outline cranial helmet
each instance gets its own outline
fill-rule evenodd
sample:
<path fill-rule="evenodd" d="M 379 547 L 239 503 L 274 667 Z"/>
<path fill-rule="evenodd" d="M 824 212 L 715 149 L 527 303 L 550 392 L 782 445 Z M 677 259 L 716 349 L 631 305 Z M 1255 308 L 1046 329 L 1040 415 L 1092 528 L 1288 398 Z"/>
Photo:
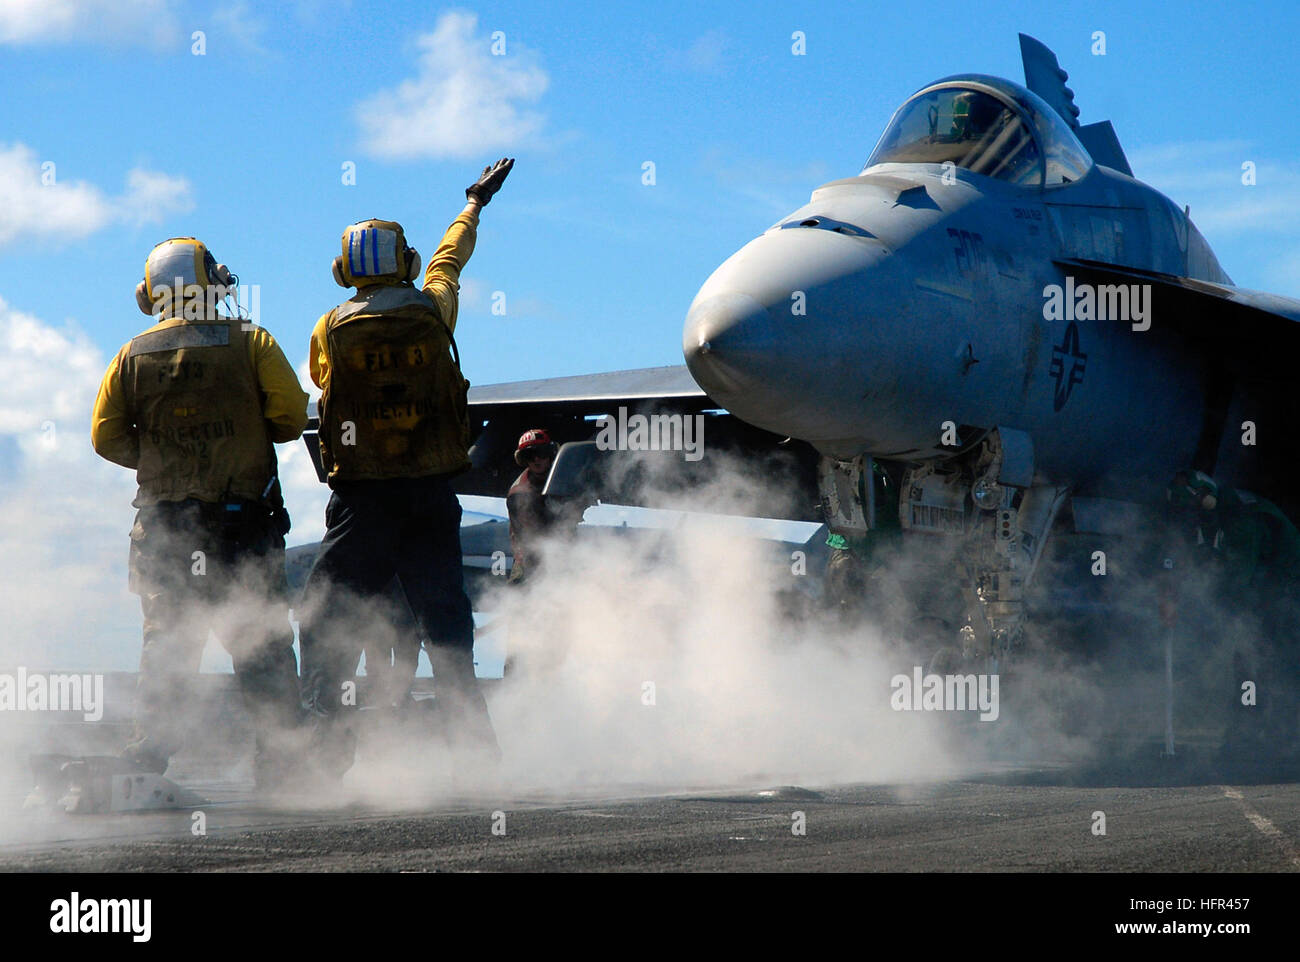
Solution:
<path fill-rule="evenodd" d="M 230 289 L 237 285 L 239 279 L 223 264 L 218 263 L 203 243 L 192 237 L 171 238 L 155 246 L 146 259 L 144 278 L 137 286 L 135 291 L 137 304 L 144 314 L 153 314 L 158 304 L 165 299 L 172 300 L 178 287 L 183 298 L 186 288 L 197 286 L 207 290 L 214 287 Z"/>
<path fill-rule="evenodd" d="M 545 451 L 553 456 L 558 447 L 544 428 L 529 429 L 520 437 L 514 457 L 517 464 L 526 467 L 528 455 L 535 451 Z"/>
<path fill-rule="evenodd" d="M 416 280 L 420 266 L 420 256 L 416 250 L 407 246 L 402 226 L 396 222 L 373 219 L 368 219 L 349 226 L 342 233 L 342 255 L 334 258 L 332 267 L 334 279 L 341 287 L 360 287 L 377 283 L 397 283 Z"/>
<path fill-rule="evenodd" d="M 1219 492 L 1217 483 L 1203 472 L 1196 470 L 1185 470 L 1178 473 L 1166 490 L 1167 499 L 1170 503 L 1183 508 L 1190 507 L 1212 512 L 1218 506 Z"/>

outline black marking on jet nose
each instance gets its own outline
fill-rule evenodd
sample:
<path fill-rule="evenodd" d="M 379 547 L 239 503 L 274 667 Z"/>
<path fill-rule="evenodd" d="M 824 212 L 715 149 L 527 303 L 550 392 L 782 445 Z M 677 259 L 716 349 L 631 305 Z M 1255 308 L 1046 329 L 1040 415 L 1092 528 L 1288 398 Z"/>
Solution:
<path fill-rule="evenodd" d="M 923 209 L 942 210 L 930 195 L 923 184 L 917 184 L 899 192 L 893 206 L 904 206 L 916 209 Z"/>
<path fill-rule="evenodd" d="M 816 215 L 800 221 L 793 221 L 780 225 L 781 230 L 789 229 L 812 228 L 826 230 L 850 236 L 876 239 L 873 233 L 859 226 L 820 215 Z"/>
<path fill-rule="evenodd" d="M 1080 344 L 1078 328 L 1076 322 L 1070 322 L 1067 327 L 1061 344 L 1053 348 L 1048 374 L 1055 379 L 1054 410 L 1059 412 L 1067 402 L 1074 386 L 1082 382 L 1086 366 L 1087 355 L 1079 350 Z M 1066 374 L 1066 362 L 1067 358 L 1073 361 Z"/>

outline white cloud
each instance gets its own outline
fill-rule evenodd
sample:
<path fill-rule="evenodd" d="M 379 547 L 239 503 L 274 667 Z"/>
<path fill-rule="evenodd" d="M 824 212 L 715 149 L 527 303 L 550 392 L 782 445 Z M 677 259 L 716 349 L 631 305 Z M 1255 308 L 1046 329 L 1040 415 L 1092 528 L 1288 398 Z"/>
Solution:
<path fill-rule="evenodd" d="M 719 30 L 710 30 L 695 40 L 686 53 L 686 62 L 693 69 L 705 72 L 715 72 L 723 65 L 730 43 L 726 36 Z"/>
<path fill-rule="evenodd" d="M 1136 175 L 1181 206 L 1189 206 L 1192 220 L 1207 238 L 1244 234 L 1256 235 L 1262 232 L 1292 232 L 1300 211 L 1300 185 L 1287 165 L 1260 155 L 1247 141 L 1233 140 L 1216 142 L 1194 142 L 1153 146 L 1135 151 L 1131 160 Z M 1255 164 L 1255 185 L 1243 184 L 1243 165 L 1246 161 Z"/>
<path fill-rule="evenodd" d="M 285 540 L 290 547 L 321 540 L 325 532 L 324 515 L 330 495 L 330 488 L 319 480 L 305 442 L 299 441 L 277 447 L 279 477 L 286 505 L 291 514 L 293 528 Z"/>
<path fill-rule="evenodd" d="M 315 385 L 310 376 L 310 359 L 306 355 L 296 369 L 296 373 L 299 380 L 304 389 L 308 393 L 310 401 L 317 401 L 321 394 L 320 388 Z"/>
<path fill-rule="evenodd" d="M 1176 205 L 1190 207 L 1190 217 L 1215 251 L 1224 268 L 1238 285 L 1293 296 L 1300 288 L 1300 249 L 1295 226 L 1300 220 L 1300 184 L 1287 164 L 1260 153 L 1248 140 L 1223 140 L 1154 145 L 1133 151 L 1130 158 L 1137 177 L 1168 196 Z M 1254 163 L 1254 185 L 1243 184 L 1243 163 Z"/>
<path fill-rule="evenodd" d="M 20 143 L 8 147 L 0 146 L 0 247 L 13 243 L 72 240 L 88 236 L 114 223 L 137 225 L 159 222 L 172 213 L 184 213 L 194 208 L 190 185 L 186 179 L 137 168 L 128 172 L 125 192 L 115 197 L 106 195 L 100 188 L 84 181 L 65 181 L 60 178 L 57 164 L 43 168 L 43 163 L 32 149 Z"/>
<path fill-rule="evenodd" d="M 352 7 L 352 0 L 295 0 L 293 5 L 295 14 L 300 21 L 310 24 L 316 24 L 324 18 L 338 18 L 345 12 L 350 12 Z"/>
<path fill-rule="evenodd" d="M 293 528 L 287 538 L 287 545 L 292 546 L 318 541 L 324 534 L 324 512 L 331 490 L 319 480 L 305 442 L 299 441 L 277 447 L 279 475 L 285 502 L 291 514 Z M 308 393 L 310 403 L 319 401 L 321 391 L 311 380 L 309 358 L 305 355 L 296 370 L 299 382 Z"/>
<path fill-rule="evenodd" d="M 182 177 L 176 177 L 158 172 L 135 168 L 128 172 L 126 193 L 114 201 L 113 206 L 118 220 L 137 226 L 160 222 L 172 213 L 186 213 L 195 208 L 188 180 Z"/>
<path fill-rule="evenodd" d="M 212 19 L 224 34 L 232 38 L 238 45 L 255 54 L 264 54 L 269 53 L 262 43 L 262 38 L 266 30 L 266 24 L 252 13 L 245 2 L 240 1 L 221 8 L 213 12 Z"/>
<path fill-rule="evenodd" d="M 78 42 L 160 46 L 179 42 L 181 37 L 172 0 L 8 0 L 0 0 L 0 44 L 23 45 Z"/>
<path fill-rule="evenodd" d="M 746 217 L 753 217 L 766 208 L 766 217 L 779 218 L 805 203 L 813 190 L 836 175 L 821 161 L 795 165 L 776 164 L 769 158 L 744 156 L 727 145 L 716 144 L 704 151 L 701 163 L 702 170 L 712 175 L 725 194 Z"/>
<path fill-rule="evenodd" d="M 475 158 L 536 143 L 547 120 L 544 115 L 527 107 L 538 102 L 549 86 L 549 75 L 537 64 L 534 55 L 506 37 L 506 55 L 493 56 L 490 35 L 478 33 L 476 15 L 453 10 L 440 16 L 434 31 L 417 39 L 420 52 L 417 76 L 378 93 L 358 105 L 356 115 L 363 132 L 363 148 L 372 155 L 391 159 L 450 158 Z"/>
<path fill-rule="evenodd" d="M 0 640 L 0 663 L 7 665 L 124 669 L 133 667 L 139 648 L 139 604 L 126 590 L 127 537 L 133 512 L 130 503 L 135 487 L 132 473 L 97 457 L 89 444 L 90 411 L 107 360 L 84 332 L 74 326 L 57 328 L 0 300 L 0 444 L 4 462 L 0 470 L 0 554 L 8 560 L 5 577 L 0 580 L 0 613 L 6 624 Z"/>
<path fill-rule="evenodd" d="M 474 312 L 486 308 L 488 301 L 488 284 L 479 278 L 471 277 L 460 279 L 459 303 L 460 309 L 466 312 Z"/>
<path fill-rule="evenodd" d="M 10 306 L 0 297 L 0 556 L 6 559 L 5 577 L 0 578 L 0 615 L 6 628 L 0 634 L 0 671 L 23 665 L 32 669 L 133 670 L 139 660 L 141 616 L 138 599 L 127 591 L 128 536 L 134 515 L 135 473 L 97 457 L 89 441 L 91 409 L 109 359 L 77 325 L 56 326 Z M 305 445 L 298 441 L 277 447 L 282 485 L 295 524 L 288 543 L 299 544 L 320 538 L 328 489 L 317 481 Z M 229 668 L 228 659 L 215 648 L 204 662 L 210 669 Z"/>
<path fill-rule="evenodd" d="M 674 70 L 687 70 L 699 73 L 709 74 L 718 73 L 725 67 L 732 43 L 722 30 L 713 29 L 699 36 L 685 50 L 677 49 L 669 49 L 661 52 L 665 63 Z"/>
<path fill-rule="evenodd" d="M 39 425 L 46 419 L 65 422 L 84 421 L 88 427 L 90 410 L 106 361 L 86 334 L 75 327 L 60 330 L 46 324 L 34 316 L 12 308 L 0 297 L 0 434 L 14 436 L 23 452 L 29 454 L 37 451 Z"/>

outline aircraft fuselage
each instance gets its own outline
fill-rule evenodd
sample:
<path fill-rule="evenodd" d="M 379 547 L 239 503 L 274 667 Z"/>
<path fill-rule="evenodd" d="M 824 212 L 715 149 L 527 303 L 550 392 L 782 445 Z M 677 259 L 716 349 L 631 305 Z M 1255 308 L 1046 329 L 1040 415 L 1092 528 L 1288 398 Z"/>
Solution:
<path fill-rule="evenodd" d="M 738 416 L 765 429 L 809 441 L 825 454 L 918 460 L 954 454 L 942 441 L 944 422 L 976 429 L 1015 427 L 1033 437 L 1037 471 L 1102 495 L 1113 484 L 1164 480 L 1171 464 L 1189 463 L 1197 442 L 1204 406 L 1201 365 L 1166 328 L 1170 318 L 1140 319 L 1143 291 L 1106 291 L 1088 307 L 1078 299 L 1086 281 L 1055 261 L 1075 257 L 1227 283 L 1213 255 L 1183 213 L 1157 191 L 1117 171 L 1095 165 L 1078 183 L 1029 188 L 939 164 L 884 164 L 817 189 L 809 202 L 727 259 L 703 285 L 687 316 L 683 347 L 690 372 L 710 396 Z M 1060 289 L 1059 316 L 1044 317 L 1053 285 Z"/>

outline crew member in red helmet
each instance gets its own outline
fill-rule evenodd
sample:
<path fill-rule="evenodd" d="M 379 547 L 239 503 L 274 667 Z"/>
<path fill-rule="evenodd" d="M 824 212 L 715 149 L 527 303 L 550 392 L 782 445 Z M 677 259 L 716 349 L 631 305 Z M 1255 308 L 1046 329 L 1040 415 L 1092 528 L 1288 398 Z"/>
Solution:
<path fill-rule="evenodd" d="M 527 431 L 520 437 L 514 457 L 517 463 L 524 469 L 506 495 L 513 560 L 509 581 L 514 585 L 523 582 L 540 567 L 541 559 L 539 543 L 556 519 L 547 506 L 543 488 L 557 452 L 557 446 L 545 429 L 535 428 Z"/>

